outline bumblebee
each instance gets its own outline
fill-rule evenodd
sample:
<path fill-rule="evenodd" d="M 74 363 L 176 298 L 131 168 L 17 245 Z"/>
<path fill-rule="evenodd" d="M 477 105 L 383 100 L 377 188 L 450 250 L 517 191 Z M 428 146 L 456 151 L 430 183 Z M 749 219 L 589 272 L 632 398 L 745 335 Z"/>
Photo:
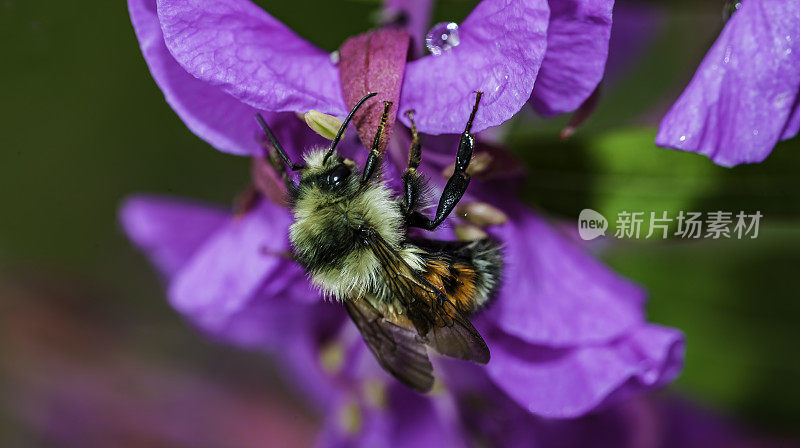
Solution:
<path fill-rule="evenodd" d="M 469 133 L 482 95 L 479 91 L 458 146 L 454 173 L 447 181 L 433 220 L 423 215 L 425 180 L 417 171 L 421 158 L 421 142 L 411 113 L 412 137 L 408 166 L 403 176 L 404 188 L 402 195 L 396 195 L 382 179 L 379 144 L 392 103 L 387 101 L 368 157 L 362 170 L 336 152 L 336 147 L 353 115 L 374 93 L 368 94 L 359 101 L 345 119 L 329 148 L 312 150 L 305 155 L 303 165 L 291 161 L 261 116 L 255 116 L 282 162 L 276 164 L 287 186 L 294 221 L 289 230 L 293 256 L 306 270 L 312 282 L 327 294 L 341 301 L 381 366 L 404 384 L 419 391 L 429 391 L 434 384 L 433 369 L 426 350 L 429 346 L 442 355 L 486 364 L 490 357 L 488 347 L 469 319 L 474 312 L 486 304 L 498 287 L 503 263 L 499 245 L 490 238 L 467 242 L 408 237 L 407 230 L 413 227 L 433 231 L 446 219 L 466 191 L 470 178 L 466 171 L 474 149 L 474 136 Z M 301 173 L 297 184 L 287 175 L 286 167 Z"/>

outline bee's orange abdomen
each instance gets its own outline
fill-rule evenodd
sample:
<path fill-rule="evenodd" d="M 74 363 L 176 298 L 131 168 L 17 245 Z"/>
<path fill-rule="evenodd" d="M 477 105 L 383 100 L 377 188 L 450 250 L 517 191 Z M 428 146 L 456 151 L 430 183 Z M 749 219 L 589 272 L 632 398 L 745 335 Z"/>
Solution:
<path fill-rule="evenodd" d="M 477 274 L 474 266 L 461 262 L 449 263 L 445 260 L 430 259 L 426 265 L 425 278 L 436 288 L 441 292 L 463 313 L 470 313 L 476 308 L 477 280 Z"/>

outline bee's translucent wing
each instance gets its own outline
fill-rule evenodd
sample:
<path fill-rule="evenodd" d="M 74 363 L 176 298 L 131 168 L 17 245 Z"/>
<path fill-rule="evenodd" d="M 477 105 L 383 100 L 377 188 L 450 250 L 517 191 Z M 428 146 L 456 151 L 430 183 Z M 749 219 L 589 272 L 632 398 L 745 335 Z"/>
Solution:
<path fill-rule="evenodd" d="M 384 279 L 394 295 L 405 307 L 409 318 L 414 324 L 419 334 L 425 336 L 427 344 L 443 355 L 472 361 L 483 364 L 488 363 L 490 356 L 489 351 L 483 339 L 466 317 L 446 295 L 434 286 L 419 272 L 409 266 L 376 232 L 370 235 L 370 246 L 380 261 L 383 271 Z"/>
<path fill-rule="evenodd" d="M 357 299 L 344 301 L 345 308 L 360 331 L 365 341 L 381 366 L 401 382 L 412 388 L 421 392 L 427 392 L 432 388 L 434 380 L 432 373 L 433 369 L 427 354 L 427 350 L 414 329 L 399 326 L 383 317 L 377 310 L 364 300 Z"/>
<path fill-rule="evenodd" d="M 461 319 L 451 326 L 434 326 L 428 333 L 426 337 L 429 345 L 441 354 L 452 357 L 472 361 L 481 364 L 487 364 L 490 358 L 490 352 L 485 342 L 469 321 L 465 319 Z"/>

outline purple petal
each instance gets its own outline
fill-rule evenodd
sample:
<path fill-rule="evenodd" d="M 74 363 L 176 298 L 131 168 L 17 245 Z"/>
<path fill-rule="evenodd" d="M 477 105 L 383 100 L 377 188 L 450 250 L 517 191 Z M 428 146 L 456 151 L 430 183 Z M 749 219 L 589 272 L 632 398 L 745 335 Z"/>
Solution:
<path fill-rule="evenodd" d="M 141 46 L 142 52 L 153 77 L 170 105 L 193 132 L 221 151 L 237 154 L 256 154 L 258 147 L 254 137 L 257 128 L 252 118 L 256 110 L 236 100 L 215 87 L 196 79 L 180 67 L 166 48 L 156 13 L 155 0 L 129 0 L 129 8 L 132 22 Z"/>
<path fill-rule="evenodd" d="M 577 347 L 570 349 L 554 349 L 533 346 L 513 337 L 494 331 L 483 332 L 492 351 L 492 360 L 487 366 L 487 372 L 494 382 L 519 404 L 534 414 L 555 418 L 571 418 L 585 414 L 611 398 L 621 398 L 633 393 L 662 386 L 673 380 L 679 372 L 683 364 L 684 341 L 682 334 L 674 329 L 647 324 L 612 343 Z"/>
<path fill-rule="evenodd" d="M 390 15 L 396 15 L 403 19 L 402 27 L 410 33 L 412 42 L 414 56 L 421 55 L 424 49 L 425 37 L 429 27 L 433 8 L 433 0 L 386 0 L 384 3 L 384 9 Z"/>
<path fill-rule="evenodd" d="M 747 431 L 745 427 L 739 426 L 728 417 L 715 413 L 688 400 L 674 397 L 652 397 L 645 403 L 651 407 L 652 419 L 657 419 L 657 425 L 650 425 L 652 434 L 648 434 L 651 438 L 661 436 L 663 447 L 701 448 L 712 447 L 760 448 L 776 448 L 790 446 L 796 446 L 786 440 L 757 437 Z M 631 421 L 627 422 L 631 428 L 642 427 L 635 414 L 630 411 L 624 414 Z M 639 413 L 643 404 L 639 404 Z"/>
<path fill-rule="evenodd" d="M 324 301 L 318 296 L 314 303 L 301 303 L 297 300 L 287 301 L 283 296 L 273 297 L 262 296 L 250 306 L 239 313 L 243 319 L 252 309 L 257 309 L 259 303 L 276 308 L 283 307 L 284 311 L 280 311 L 273 316 L 267 316 L 266 322 L 258 327 L 268 336 L 261 341 L 256 341 L 255 347 L 271 349 L 280 359 L 279 365 L 284 372 L 288 381 L 311 402 L 320 409 L 328 409 L 341 396 L 344 384 L 337 372 L 333 372 L 322 361 L 324 349 L 330 349 L 332 344 L 338 344 L 337 340 L 343 326 L 353 326 L 342 305 L 336 302 Z M 269 336 L 269 327 L 274 325 L 277 344 L 273 346 Z M 258 317 L 252 322 L 257 325 Z M 349 361 L 345 358 L 343 365 Z M 265 316 L 270 311 L 264 311 Z"/>
<path fill-rule="evenodd" d="M 438 56 L 430 55 L 408 63 L 401 98 L 401 120 L 407 125 L 411 125 L 404 113 L 409 110 L 415 110 L 415 118 L 420 132 L 434 134 L 462 132 L 475 101 L 475 91 L 483 91 L 484 95 L 473 126 L 474 133 L 503 123 L 520 110 L 530 95 L 545 52 L 549 11 L 545 0 L 483 0 L 459 26 L 460 44 Z"/>
<path fill-rule="evenodd" d="M 129 0 L 129 8 L 132 22 L 141 46 L 143 55 L 154 79 L 164 94 L 166 100 L 193 133 L 221 151 L 242 155 L 262 155 L 262 148 L 255 137 L 260 131 L 254 119 L 257 110 L 243 103 L 210 84 L 197 79 L 185 71 L 167 50 L 156 12 L 155 0 Z M 321 141 L 292 114 L 264 114 L 288 152 L 298 155 L 305 146 Z"/>
<path fill-rule="evenodd" d="M 578 418 L 570 419 L 555 419 L 536 417 L 509 399 L 490 382 L 482 381 L 475 367 L 462 368 L 452 362 L 445 365 L 458 381 L 467 375 L 467 381 L 453 383 L 448 375 L 448 389 L 455 393 L 461 418 L 466 426 L 488 446 L 517 447 L 531 446 L 553 448 L 590 447 L 594 448 L 647 447 L 740 447 L 762 447 L 781 446 L 751 438 L 724 419 L 687 402 L 659 394 L 649 394 L 618 402 Z"/>
<path fill-rule="evenodd" d="M 342 99 L 337 70 L 329 55 L 301 38 L 277 20 L 248 0 L 212 0 L 202 1 L 158 0 L 158 13 L 166 44 L 170 52 L 185 70 L 195 77 L 216 87 L 255 108 L 271 111 L 288 111 L 304 113 L 311 109 L 334 115 L 346 114 Z"/>
<path fill-rule="evenodd" d="M 455 447 L 467 445 L 462 428 L 456 418 L 456 410 L 448 406 L 448 397 L 429 395 L 421 395 L 397 383 L 391 390 L 390 401 L 392 408 L 392 429 L 391 438 L 393 446 L 409 448 L 422 447 Z"/>
<path fill-rule="evenodd" d="M 533 439 L 537 442 L 535 446 L 554 448 L 588 447 L 597 448 L 643 447 L 682 448 L 708 448 L 712 447 L 761 448 L 784 446 L 779 443 L 772 443 L 764 439 L 758 440 L 745 433 L 721 416 L 712 413 L 688 402 L 667 396 L 652 394 L 648 396 L 624 401 L 601 411 L 575 419 L 563 420 L 545 419 L 520 416 L 510 411 L 515 426 L 527 429 L 529 438 L 512 440 L 504 433 L 496 432 L 498 441 L 494 446 L 528 446 Z M 514 429 L 509 427 L 511 434 Z"/>
<path fill-rule="evenodd" d="M 318 448 L 349 447 L 347 448 L 388 446 L 400 448 L 433 447 L 455 447 L 468 446 L 463 430 L 457 418 L 456 409 L 449 407 L 447 396 L 423 395 L 413 391 L 393 381 L 393 383 L 386 385 L 387 405 L 378 407 L 371 403 L 357 400 L 353 397 L 343 398 L 339 404 L 328 414 L 325 425 L 317 444 Z M 355 433 L 348 433 L 342 424 L 342 412 L 346 406 L 357 406 L 360 424 Z"/>
<path fill-rule="evenodd" d="M 348 39 L 340 49 L 340 74 L 345 101 L 348 107 L 353 107 L 365 94 L 374 92 L 379 93 L 362 106 L 354 117 L 353 122 L 365 148 L 371 147 L 383 113 L 385 100 L 398 105 L 409 45 L 409 34 L 403 30 L 391 29 L 379 29 Z M 391 136 L 398 108 L 395 106 L 390 109 L 378 149 L 383 154 Z"/>
<path fill-rule="evenodd" d="M 603 341 L 618 337 L 643 321 L 642 309 L 646 294 L 640 288 L 615 273 L 550 226 L 538 215 L 520 206 L 504 209 L 511 219 L 492 233 L 505 244 L 505 280 L 500 293 L 486 313 L 486 318 L 507 332 L 531 343 L 556 347 Z"/>
<path fill-rule="evenodd" d="M 547 48 L 531 99 L 533 105 L 539 113 L 545 116 L 551 116 L 575 110 L 592 94 L 602 78 L 605 68 L 611 31 L 613 0 L 550 0 L 551 15 L 547 35 Z"/>
<path fill-rule="evenodd" d="M 318 295 L 312 292 L 300 267 L 285 254 L 289 248 L 287 235 L 290 218 L 288 211 L 267 201 L 262 201 L 259 205 L 244 216 L 233 218 L 203 246 L 181 270 L 168 288 L 170 301 L 174 307 L 204 329 L 212 333 L 224 331 L 229 323 L 232 316 L 244 309 L 257 297 L 267 297 L 273 300 L 289 300 L 293 298 L 306 302 L 318 301 Z M 287 291 L 294 293 L 287 297 Z"/>
<path fill-rule="evenodd" d="M 788 123 L 797 103 L 800 90 L 800 3 L 780 0 L 742 1 L 742 6 L 731 18 L 714 44 L 705 57 L 689 85 L 662 121 L 656 140 L 657 145 L 704 154 L 718 164 L 725 166 L 764 161 L 780 138 L 793 136 L 798 125 Z"/>
<path fill-rule="evenodd" d="M 184 201 L 147 196 L 136 196 L 126 200 L 120 209 L 119 218 L 125 232 L 128 236 L 140 249 L 144 251 L 161 272 L 168 278 L 172 277 L 191 257 L 213 233 L 225 225 L 229 214 L 221 209 L 194 204 Z"/>
<path fill-rule="evenodd" d="M 174 306 L 213 338 L 241 346 L 271 349 L 281 348 L 287 337 L 323 327 L 318 321 L 315 326 L 309 325 L 320 296 L 312 291 L 301 270 L 296 264 L 269 253 L 257 253 L 261 239 L 277 240 L 265 246 L 273 250 L 286 247 L 279 232 L 286 232 L 285 210 L 266 202 L 243 218 L 234 218 L 222 210 L 169 199 L 142 196 L 128 199 L 120 210 L 120 219 L 127 234 L 151 259 L 167 277 L 173 279 L 171 290 Z M 250 242 L 256 250 L 247 250 Z M 213 265 L 215 261 L 219 267 L 219 272 Z"/>
<path fill-rule="evenodd" d="M 181 311 L 195 324 L 212 338 L 240 347 L 268 350 L 281 354 L 296 348 L 303 339 L 303 335 L 314 331 L 311 318 L 321 311 L 314 307 L 321 301 L 320 295 L 314 292 L 295 264 L 284 263 L 271 275 L 266 278 L 262 287 L 234 310 L 218 309 L 219 316 L 212 318 L 206 317 L 215 312 L 212 306 L 202 310 Z M 280 281 L 282 276 L 291 281 Z"/>
<path fill-rule="evenodd" d="M 390 439 L 389 421 L 386 415 L 390 411 L 361 406 L 355 396 L 345 396 L 339 397 L 337 404 L 333 404 L 326 414 L 323 427 L 318 436 L 315 448 L 351 448 L 384 447 L 392 446 Z"/>

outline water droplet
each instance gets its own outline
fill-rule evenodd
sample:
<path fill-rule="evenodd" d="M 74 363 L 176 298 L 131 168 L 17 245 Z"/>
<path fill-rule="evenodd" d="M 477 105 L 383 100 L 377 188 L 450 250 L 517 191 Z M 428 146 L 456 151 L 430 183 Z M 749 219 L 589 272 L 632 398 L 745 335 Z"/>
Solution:
<path fill-rule="evenodd" d="M 427 34 L 425 40 L 427 48 L 432 55 L 440 55 L 456 46 L 460 44 L 459 31 L 459 27 L 457 23 L 451 22 L 442 22 L 433 26 Z"/>
<path fill-rule="evenodd" d="M 338 64 L 340 59 L 340 54 L 338 50 L 337 50 L 330 53 L 329 56 L 331 63 L 336 64 Z"/>
<path fill-rule="evenodd" d="M 732 48 L 731 47 L 727 47 L 725 53 L 725 55 L 723 61 L 724 64 L 728 64 L 730 61 L 732 52 Z"/>
<path fill-rule="evenodd" d="M 787 48 L 785 51 L 785 55 L 787 55 L 787 56 L 791 54 L 792 53 L 792 49 L 791 48 Z"/>
<path fill-rule="evenodd" d="M 731 18 L 733 14 L 741 8 L 742 4 L 742 0 L 726 0 L 723 7 L 722 14 L 723 20 L 726 22 Z"/>
<path fill-rule="evenodd" d="M 759 132 L 757 129 L 755 129 L 752 131 L 754 136 L 757 136 Z"/>
<path fill-rule="evenodd" d="M 686 139 L 686 137 L 687 136 L 683 135 L 679 138 L 680 142 L 684 142 Z"/>

